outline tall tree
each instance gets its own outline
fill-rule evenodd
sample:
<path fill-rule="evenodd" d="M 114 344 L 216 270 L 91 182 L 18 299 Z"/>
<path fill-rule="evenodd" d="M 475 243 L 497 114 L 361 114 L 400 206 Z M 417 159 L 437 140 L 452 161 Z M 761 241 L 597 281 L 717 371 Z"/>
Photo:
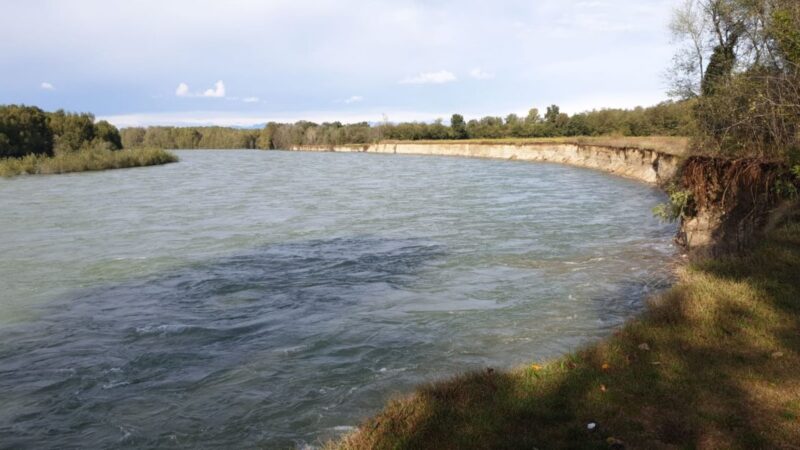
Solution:
<path fill-rule="evenodd" d="M 547 110 L 544 118 L 545 122 L 553 124 L 556 123 L 558 117 L 560 113 L 560 107 L 556 105 L 547 106 Z"/>
<path fill-rule="evenodd" d="M 467 127 L 463 116 L 459 114 L 453 114 L 451 118 L 450 125 L 452 137 L 455 139 L 467 139 L 469 136 L 467 131 Z"/>
<path fill-rule="evenodd" d="M 707 34 L 709 25 L 706 15 L 703 10 L 704 6 L 700 0 L 684 0 L 683 4 L 674 11 L 670 26 L 670 30 L 675 41 L 682 44 L 673 59 L 673 66 L 668 74 L 671 86 L 670 95 L 684 99 L 694 97 L 700 94 L 700 87 L 705 75 L 705 61 L 708 50 L 708 43 Z"/>

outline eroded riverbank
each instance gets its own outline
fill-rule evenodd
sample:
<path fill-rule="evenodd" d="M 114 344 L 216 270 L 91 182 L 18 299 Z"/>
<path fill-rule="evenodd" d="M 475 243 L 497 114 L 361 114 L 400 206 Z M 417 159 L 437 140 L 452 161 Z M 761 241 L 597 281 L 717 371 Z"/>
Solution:
<path fill-rule="evenodd" d="M 677 172 L 682 158 L 674 154 L 656 150 L 627 147 L 623 148 L 585 144 L 563 143 L 522 144 L 460 143 L 426 143 L 402 142 L 364 145 L 328 146 L 299 146 L 292 149 L 297 151 L 354 152 L 406 155 L 451 156 L 542 162 L 549 162 L 594 169 L 653 184 L 662 184 L 672 179 Z"/>

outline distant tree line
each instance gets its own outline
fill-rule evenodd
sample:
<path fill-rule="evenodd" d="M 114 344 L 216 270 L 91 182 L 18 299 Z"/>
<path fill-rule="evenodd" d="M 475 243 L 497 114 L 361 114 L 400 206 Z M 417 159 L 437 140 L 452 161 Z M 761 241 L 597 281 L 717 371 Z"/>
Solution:
<path fill-rule="evenodd" d="M 391 123 L 387 120 L 380 124 L 328 122 L 320 124 L 301 120 L 293 124 L 271 122 L 259 130 L 216 127 L 168 127 L 126 128 L 121 131 L 122 142 L 126 148 L 153 147 L 180 149 L 284 149 L 300 145 L 326 145 L 365 144 L 388 140 L 435 140 L 521 138 L 612 135 L 625 136 L 687 136 L 693 131 L 692 100 L 678 102 L 665 102 L 649 108 L 595 110 L 569 116 L 556 105 L 549 106 L 543 115 L 536 109 L 531 109 L 525 118 L 512 114 L 505 117 L 488 117 L 466 121 L 462 115 L 454 114 L 447 125 L 444 121 Z"/>
<path fill-rule="evenodd" d="M 121 130 L 122 145 L 126 148 L 134 148 L 149 147 L 169 149 L 253 149 L 257 148 L 258 130 L 221 127 L 174 127 L 155 126 L 146 128 L 139 127 L 125 128 Z"/>
<path fill-rule="evenodd" d="M 120 134 L 116 127 L 105 121 L 96 122 L 93 114 L 83 113 L 71 113 L 61 110 L 54 112 L 46 112 L 36 107 L 20 105 L 0 105 L 0 158 L 18 158 L 33 154 L 49 156 L 78 152 L 82 150 L 100 148 L 108 150 L 118 150 L 122 148 L 122 142 Z"/>

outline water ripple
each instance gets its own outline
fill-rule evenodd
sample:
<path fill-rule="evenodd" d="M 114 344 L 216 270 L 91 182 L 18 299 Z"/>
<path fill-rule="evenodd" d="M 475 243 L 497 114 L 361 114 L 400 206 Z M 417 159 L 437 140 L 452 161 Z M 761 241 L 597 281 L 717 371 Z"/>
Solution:
<path fill-rule="evenodd" d="M 0 305 L 0 448 L 130 447 L 209 448 L 252 447 L 303 447 L 347 431 L 392 396 L 422 382 L 470 369 L 511 366 L 564 352 L 602 335 L 641 309 L 643 297 L 668 285 L 672 227 L 653 220 L 648 210 L 664 196 L 648 186 L 585 170 L 558 166 L 460 159 L 264 152 L 182 152 L 182 163 L 144 170 L 0 180 L 3 240 L 0 244 Z"/>

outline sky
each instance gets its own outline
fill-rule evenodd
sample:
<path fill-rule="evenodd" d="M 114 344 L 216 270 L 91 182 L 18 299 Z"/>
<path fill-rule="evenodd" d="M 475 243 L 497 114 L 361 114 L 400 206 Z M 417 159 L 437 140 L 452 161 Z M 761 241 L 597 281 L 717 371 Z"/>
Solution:
<path fill-rule="evenodd" d="M 88 111 L 119 126 L 160 125 L 200 125 L 253 126 L 271 121 L 393 121 L 448 119 L 452 113 L 461 113 L 469 119 L 488 115 L 525 114 L 529 108 L 557 104 L 569 114 L 598 108 L 648 106 L 667 99 L 664 74 L 674 52 L 667 26 L 678 0 L 374 0 L 4 0 L 0 22 L 0 104 L 17 103 L 36 105 L 48 110 Z"/>

